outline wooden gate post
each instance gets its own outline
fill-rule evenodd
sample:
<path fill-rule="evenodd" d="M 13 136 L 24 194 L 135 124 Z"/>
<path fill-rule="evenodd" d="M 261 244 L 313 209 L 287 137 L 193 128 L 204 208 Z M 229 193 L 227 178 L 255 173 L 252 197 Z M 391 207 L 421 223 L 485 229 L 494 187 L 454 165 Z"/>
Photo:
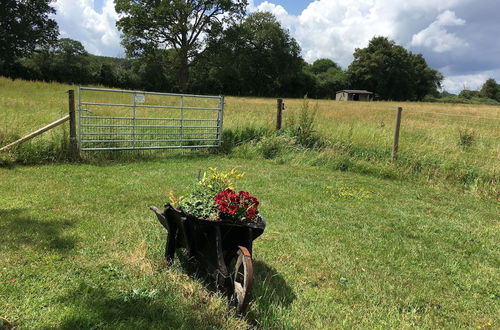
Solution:
<path fill-rule="evenodd" d="M 400 127 L 401 121 L 402 107 L 398 107 L 397 109 L 395 121 L 394 137 L 392 155 L 392 162 L 394 162 L 397 160 L 397 156 L 399 144 L 399 139 Z"/>
<path fill-rule="evenodd" d="M 74 90 L 68 90 L 69 111 L 70 133 L 70 142 L 69 149 L 71 160 L 75 160 L 79 158 L 78 144 L 77 141 L 76 124 L 75 103 Z"/>
<path fill-rule="evenodd" d="M 279 98 L 277 100 L 277 118 L 276 127 L 276 131 L 280 131 L 282 127 L 282 119 L 283 103 L 283 99 Z"/>

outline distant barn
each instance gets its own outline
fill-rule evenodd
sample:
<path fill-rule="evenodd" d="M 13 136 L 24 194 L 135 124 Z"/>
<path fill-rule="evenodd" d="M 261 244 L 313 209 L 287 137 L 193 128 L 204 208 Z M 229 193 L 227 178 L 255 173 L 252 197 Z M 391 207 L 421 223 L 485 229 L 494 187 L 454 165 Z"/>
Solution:
<path fill-rule="evenodd" d="M 373 93 L 365 90 L 341 90 L 336 93 L 336 100 L 351 101 L 370 101 L 374 98 L 372 97 Z"/>

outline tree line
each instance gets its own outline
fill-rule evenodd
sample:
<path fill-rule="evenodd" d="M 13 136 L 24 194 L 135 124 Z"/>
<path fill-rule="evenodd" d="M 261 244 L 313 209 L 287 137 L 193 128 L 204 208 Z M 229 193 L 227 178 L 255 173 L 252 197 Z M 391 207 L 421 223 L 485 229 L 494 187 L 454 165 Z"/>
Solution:
<path fill-rule="evenodd" d="M 336 91 L 343 89 L 364 89 L 374 92 L 380 100 L 422 100 L 430 94 L 438 98 L 443 75 L 429 67 L 421 54 L 415 54 L 385 37 L 374 37 L 365 48 L 356 49 L 353 54 L 354 60 L 345 71 L 331 59 L 319 59 L 309 64 L 302 58 L 300 45 L 270 12 L 245 13 L 247 0 L 185 0 L 181 1 L 131 0 L 115 0 L 115 7 L 121 18 L 116 22 L 121 34 L 127 58 L 112 58 L 89 54 L 79 41 L 58 37 L 58 27 L 51 15 L 56 12 L 50 5 L 51 0 L 3 0 L 9 3 L 0 10 L 0 75 L 17 78 L 84 84 L 98 84 L 110 87 L 156 91 L 166 91 L 249 96 L 294 97 L 335 98 Z M 480 92 L 498 98 L 498 84 L 495 93 Z"/>

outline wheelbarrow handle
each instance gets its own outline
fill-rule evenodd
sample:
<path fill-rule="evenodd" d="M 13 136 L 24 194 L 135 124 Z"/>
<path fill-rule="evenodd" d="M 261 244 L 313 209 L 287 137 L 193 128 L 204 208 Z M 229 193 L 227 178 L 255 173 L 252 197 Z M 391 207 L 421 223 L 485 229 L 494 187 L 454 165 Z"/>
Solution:
<path fill-rule="evenodd" d="M 155 206 L 150 206 L 149 209 L 155 213 L 159 221 L 162 225 L 164 227 L 168 230 L 169 229 L 168 222 L 163 213 Z"/>

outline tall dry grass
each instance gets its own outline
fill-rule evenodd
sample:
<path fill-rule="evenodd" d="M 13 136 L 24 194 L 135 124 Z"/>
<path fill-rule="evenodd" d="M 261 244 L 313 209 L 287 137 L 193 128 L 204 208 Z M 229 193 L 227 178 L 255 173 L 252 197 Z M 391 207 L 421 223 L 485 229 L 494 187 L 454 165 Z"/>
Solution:
<path fill-rule="evenodd" d="M 403 102 L 352 102 L 328 100 L 310 100 L 310 105 L 318 108 L 315 126 L 316 132 L 329 141 L 330 147 L 322 157 L 328 161 L 342 158 L 349 169 L 349 162 L 354 158 L 365 167 L 375 166 L 383 171 L 404 171 L 430 178 L 437 176 L 472 185 L 479 181 L 497 185 L 500 160 L 500 106 Z M 11 80 L 0 77 L 0 144 L 29 132 L 61 117 L 67 113 L 67 90 L 77 87 L 63 84 Z M 245 136 L 253 132 L 260 134 L 274 129 L 276 117 L 276 100 L 270 98 L 226 97 L 224 127 Z M 398 106 L 403 107 L 403 112 L 400 141 L 400 162 L 403 168 L 393 169 L 388 157 L 392 146 L 395 112 Z M 303 104 L 303 99 L 285 99 L 284 128 L 298 118 Z M 65 135 L 60 128 L 35 140 L 54 139 L 54 134 Z M 111 101 L 118 103 L 126 101 L 129 95 L 116 95 Z M 463 132 L 470 134 L 467 147 L 463 147 Z M 107 110 L 110 115 L 120 114 L 123 109 Z M 152 98 L 151 103 L 160 101 Z"/>

